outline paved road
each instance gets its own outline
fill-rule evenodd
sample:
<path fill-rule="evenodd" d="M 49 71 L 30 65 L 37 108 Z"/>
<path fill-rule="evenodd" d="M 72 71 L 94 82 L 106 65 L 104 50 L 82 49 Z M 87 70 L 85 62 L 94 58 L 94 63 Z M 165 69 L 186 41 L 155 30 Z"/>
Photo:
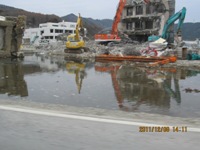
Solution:
<path fill-rule="evenodd" d="M 0 149 L 3 150 L 95 150 L 127 150 L 138 149 L 142 150 L 146 149 L 151 150 L 179 150 L 177 149 L 186 150 L 190 149 L 193 150 L 199 150 L 200 144 L 199 142 L 200 138 L 200 132 L 172 133 L 174 132 L 166 133 L 143 133 L 139 132 L 139 127 L 132 125 L 126 125 L 118 123 L 110 123 L 102 121 L 100 122 L 84 120 L 85 119 L 78 119 L 78 117 L 75 119 L 64 117 L 59 117 L 46 115 L 42 113 L 35 114 L 23 112 L 19 112 L 7 110 L 0 109 Z"/>

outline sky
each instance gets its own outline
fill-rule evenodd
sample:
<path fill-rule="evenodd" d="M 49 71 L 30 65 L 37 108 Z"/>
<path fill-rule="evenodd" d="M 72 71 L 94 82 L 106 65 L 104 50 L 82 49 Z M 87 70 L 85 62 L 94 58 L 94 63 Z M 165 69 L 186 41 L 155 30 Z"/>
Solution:
<path fill-rule="evenodd" d="M 60 16 L 60 17 L 73 13 L 76 15 L 81 14 L 81 16 L 96 19 L 113 19 L 115 15 L 116 11 L 117 5 L 119 2 L 119 0 L 30 0 L 0 0 L 0 4 L 11 6 L 17 8 L 23 9 L 27 11 L 45 14 L 54 14 Z M 185 20 L 185 22 L 200 22 L 199 8 L 200 4 L 200 0 L 176 0 L 176 12 L 177 12 L 183 8 L 181 7 L 185 7 L 187 8 L 187 12 Z"/>

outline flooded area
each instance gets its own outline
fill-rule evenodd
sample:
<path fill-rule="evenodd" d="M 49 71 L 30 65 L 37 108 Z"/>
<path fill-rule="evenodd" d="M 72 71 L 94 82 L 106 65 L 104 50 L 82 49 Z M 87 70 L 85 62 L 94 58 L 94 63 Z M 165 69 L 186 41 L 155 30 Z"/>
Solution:
<path fill-rule="evenodd" d="M 141 67 L 136 67 L 133 65 L 128 65 L 117 63 L 104 63 L 96 62 L 93 60 L 80 60 L 58 57 L 53 57 L 35 54 L 30 56 L 25 56 L 24 60 L 16 60 L 4 59 L 0 61 L 0 99 L 4 100 L 21 101 L 64 105 L 80 107 L 88 107 L 131 112 L 142 112 L 180 117 L 200 117 L 200 99 L 199 101 L 200 91 L 199 83 L 200 77 L 200 70 L 187 70 L 171 68 L 166 68 L 152 69 Z"/>

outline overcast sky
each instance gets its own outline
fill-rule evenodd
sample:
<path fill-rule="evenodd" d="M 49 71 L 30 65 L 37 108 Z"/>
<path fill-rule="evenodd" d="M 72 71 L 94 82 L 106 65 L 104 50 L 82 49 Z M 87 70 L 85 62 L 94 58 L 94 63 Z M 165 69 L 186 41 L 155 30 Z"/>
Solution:
<path fill-rule="evenodd" d="M 113 19 L 114 17 L 119 0 L 30 0 L 0 0 L 0 4 L 2 4 L 22 9 L 33 12 L 48 14 L 53 14 L 57 15 L 61 17 L 66 15 L 70 13 L 72 13 L 76 14 L 81 13 L 81 16 L 86 17 L 90 17 L 94 19 Z M 199 16 L 200 8 L 199 10 L 200 4 L 200 0 L 176 0 L 176 12 L 180 10 L 185 6 L 187 8 L 187 12 L 185 22 L 200 22 L 200 14 Z"/>

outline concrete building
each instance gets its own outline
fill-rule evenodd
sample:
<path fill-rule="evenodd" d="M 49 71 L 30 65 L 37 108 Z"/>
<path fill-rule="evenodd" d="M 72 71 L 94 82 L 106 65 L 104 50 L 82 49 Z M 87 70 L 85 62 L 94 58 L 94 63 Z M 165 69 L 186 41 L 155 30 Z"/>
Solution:
<path fill-rule="evenodd" d="M 148 36 L 153 35 L 161 35 L 162 33 L 163 28 L 168 18 L 175 13 L 175 0 L 149 0 L 149 3 L 146 3 L 142 0 L 127 0 L 122 16 L 122 20 L 119 26 L 120 31 L 125 33 L 134 40 L 145 41 L 147 40 Z M 173 25 L 169 30 L 170 34 L 170 38 L 169 39 L 173 41 Z"/>
<path fill-rule="evenodd" d="M 66 33 L 70 33 L 70 34 L 75 32 L 76 28 L 76 23 L 72 22 L 66 22 L 52 23 L 48 22 L 48 23 L 39 24 L 39 28 L 33 28 L 25 29 L 24 35 L 23 38 L 23 44 L 33 44 L 37 45 L 41 43 L 46 41 L 47 42 L 52 42 L 57 41 L 57 39 L 58 35 Z"/>

